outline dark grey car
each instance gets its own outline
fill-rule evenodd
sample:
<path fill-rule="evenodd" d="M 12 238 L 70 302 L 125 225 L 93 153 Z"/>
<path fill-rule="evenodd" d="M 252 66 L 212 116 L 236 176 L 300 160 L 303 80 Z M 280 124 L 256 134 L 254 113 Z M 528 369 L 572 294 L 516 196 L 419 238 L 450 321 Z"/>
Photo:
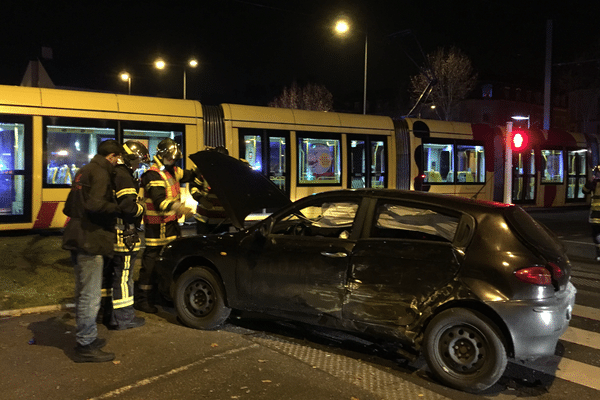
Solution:
<path fill-rule="evenodd" d="M 188 326 L 201 329 L 215 329 L 225 322 L 231 309 L 259 311 L 276 316 L 393 341 L 406 351 L 422 351 L 433 375 L 448 386 L 471 392 L 481 391 L 493 385 L 503 374 L 508 358 L 529 359 L 554 354 L 557 341 L 568 326 L 576 290 L 570 282 L 570 264 L 560 243 L 520 207 L 419 192 L 367 189 L 327 192 L 310 196 L 283 207 L 264 220 L 236 233 L 181 238 L 170 243 L 162 252 L 158 266 L 163 294 L 174 300 L 179 317 Z M 236 201 L 250 209 L 241 184 L 236 186 Z M 236 225 L 241 228 L 244 212 L 229 212 Z M 211 156 L 198 162 L 221 163 L 221 157 Z M 267 195 L 272 206 L 285 197 Z M 244 181 L 257 180 L 250 185 L 255 189 L 260 177 L 245 177 Z M 226 189 L 219 194 L 228 203 Z M 237 166 L 238 160 L 222 161 Z M 256 174 L 245 167 L 249 176 Z"/>

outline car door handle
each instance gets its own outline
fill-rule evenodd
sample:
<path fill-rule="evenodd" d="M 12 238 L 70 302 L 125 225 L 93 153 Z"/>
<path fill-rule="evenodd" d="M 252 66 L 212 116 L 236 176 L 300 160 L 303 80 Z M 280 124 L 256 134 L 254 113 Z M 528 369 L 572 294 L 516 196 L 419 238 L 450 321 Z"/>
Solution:
<path fill-rule="evenodd" d="M 340 258 L 347 257 L 347 253 L 341 252 L 331 253 L 324 251 L 320 253 L 322 254 L 321 255 L 328 257 L 335 258 Z"/>

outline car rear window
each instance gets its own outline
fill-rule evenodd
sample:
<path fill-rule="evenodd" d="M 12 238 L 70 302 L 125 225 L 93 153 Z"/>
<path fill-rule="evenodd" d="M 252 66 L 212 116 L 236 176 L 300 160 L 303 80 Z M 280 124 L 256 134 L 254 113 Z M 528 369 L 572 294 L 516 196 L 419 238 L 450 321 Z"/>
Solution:
<path fill-rule="evenodd" d="M 543 226 L 539 223 L 520 207 L 512 207 L 507 209 L 506 218 L 515 231 L 529 243 L 544 252 L 549 252 L 554 254 L 561 251 L 562 246 L 558 240 Z"/>

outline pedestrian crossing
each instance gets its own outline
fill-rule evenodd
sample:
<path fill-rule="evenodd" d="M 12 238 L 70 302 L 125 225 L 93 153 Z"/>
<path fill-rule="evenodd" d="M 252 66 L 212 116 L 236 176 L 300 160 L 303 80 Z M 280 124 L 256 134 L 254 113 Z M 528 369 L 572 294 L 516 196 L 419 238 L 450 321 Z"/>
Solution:
<path fill-rule="evenodd" d="M 570 382 L 585 386 L 592 389 L 600 391 L 600 367 L 592 365 L 562 356 L 555 355 L 529 364 L 528 367 Z M 590 331 L 570 326 L 560 339 L 567 349 L 571 343 L 595 350 L 600 350 L 600 333 Z M 600 321 L 600 309 L 578 305 L 574 305 L 573 316 Z"/>
<path fill-rule="evenodd" d="M 552 376 L 561 380 L 579 385 L 600 392 L 600 331 L 596 328 L 600 325 L 600 308 L 591 307 L 580 304 L 576 304 L 573 309 L 573 319 L 570 325 L 560 339 L 559 347 L 563 349 L 562 354 L 525 363 L 524 367 Z M 578 294 L 586 292 L 595 293 L 597 288 L 600 284 L 600 269 L 598 273 L 579 271 L 573 273 L 572 280 L 578 290 Z M 596 397 L 600 399 L 600 393 L 596 393 Z M 554 388 L 549 388 L 551 393 Z M 587 327 L 594 330 L 585 329 Z"/>

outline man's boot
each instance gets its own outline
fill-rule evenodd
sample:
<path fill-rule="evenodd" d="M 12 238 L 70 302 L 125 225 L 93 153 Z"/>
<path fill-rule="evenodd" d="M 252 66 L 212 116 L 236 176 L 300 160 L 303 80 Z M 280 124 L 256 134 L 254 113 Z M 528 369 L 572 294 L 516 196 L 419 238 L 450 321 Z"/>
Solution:
<path fill-rule="evenodd" d="M 158 312 L 158 308 L 152 304 L 152 291 L 148 290 L 139 290 L 139 292 L 135 295 L 134 306 L 135 309 L 144 312 L 153 314 Z"/>
<path fill-rule="evenodd" d="M 106 342 L 102 339 L 96 339 L 95 341 L 87 345 L 83 346 L 79 344 L 75 348 L 75 352 L 74 361 L 78 363 L 89 362 L 105 362 L 114 360 L 115 354 L 113 353 L 105 352 L 100 349 L 100 347 L 103 347 Z"/>

